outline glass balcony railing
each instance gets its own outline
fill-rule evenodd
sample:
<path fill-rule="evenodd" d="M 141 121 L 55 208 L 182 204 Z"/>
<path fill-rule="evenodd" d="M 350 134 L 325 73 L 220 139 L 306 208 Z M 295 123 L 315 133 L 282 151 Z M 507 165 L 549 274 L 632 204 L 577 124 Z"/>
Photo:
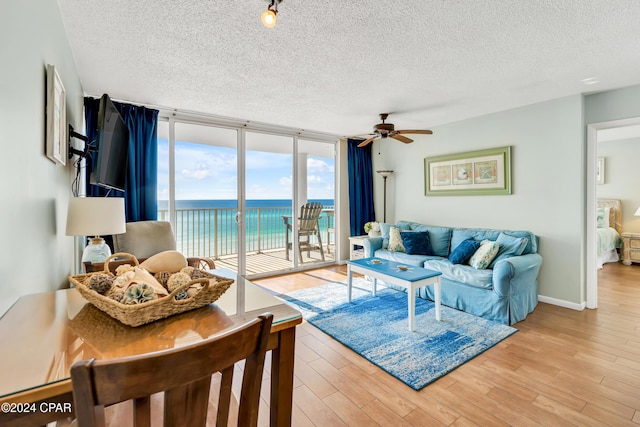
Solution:
<path fill-rule="evenodd" d="M 234 208 L 199 208 L 197 209 L 176 209 L 176 219 L 174 227 L 176 235 L 177 249 L 188 257 L 212 257 L 216 259 L 238 253 L 236 217 L 238 210 Z M 261 207 L 245 209 L 246 239 L 246 253 L 260 253 L 273 250 L 284 250 L 287 246 L 287 233 L 286 224 L 283 218 L 291 217 L 291 208 L 275 207 Z M 325 207 L 319 219 L 319 227 L 324 246 L 328 243 L 325 239 L 328 235 L 329 230 L 334 227 L 333 207 Z M 169 221 L 169 214 L 167 210 L 158 210 L 158 220 Z M 288 232 L 290 241 L 292 234 Z"/>

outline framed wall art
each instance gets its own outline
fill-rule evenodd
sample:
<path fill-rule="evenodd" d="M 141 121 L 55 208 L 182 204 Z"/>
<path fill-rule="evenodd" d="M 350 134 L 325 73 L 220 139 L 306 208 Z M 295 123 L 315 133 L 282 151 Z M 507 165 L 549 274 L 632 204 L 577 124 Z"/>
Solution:
<path fill-rule="evenodd" d="M 55 67 L 52 65 L 47 65 L 46 74 L 47 74 L 46 101 L 46 154 L 49 159 L 64 166 L 67 161 L 67 151 L 68 149 L 66 127 L 66 96 L 64 87 Z"/>
<path fill-rule="evenodd" d="M 425 158 L 424 162 L 425 184 L 425 196 L 464 195 L 502 195 L 511 194 L 511 146 Z"/>

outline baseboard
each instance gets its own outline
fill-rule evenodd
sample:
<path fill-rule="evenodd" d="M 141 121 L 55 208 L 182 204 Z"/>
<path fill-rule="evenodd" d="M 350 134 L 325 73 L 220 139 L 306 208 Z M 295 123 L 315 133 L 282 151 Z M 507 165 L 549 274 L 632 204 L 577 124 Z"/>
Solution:
<path fill-rule="evenodd" d="M 586 302 L 580 303 L 580 304 L 562 300 L 544 296 L 538 295 L 538 301 L 541 302 L 562 307 L 579 311 L 583 311 L 586 307 Z"/>

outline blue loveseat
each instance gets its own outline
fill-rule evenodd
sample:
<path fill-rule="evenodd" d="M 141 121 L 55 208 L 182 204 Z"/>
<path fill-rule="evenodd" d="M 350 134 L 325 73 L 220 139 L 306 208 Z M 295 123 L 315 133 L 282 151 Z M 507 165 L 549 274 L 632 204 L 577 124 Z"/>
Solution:
<path fill-rule="evenodd" d="M 527 231 L 518 231 L 472 228 L 456 228 L 432 226 L 406 221 L 400 221 L 396 224 L 381 224 L 382 237 L 371 237 L 364 240 L 364 252 L 366 257 L 374 256 L 380 258 L 400 262 L 407 265 L 419 266 L 442 272 L 441 287 L 442 304 L 488 319 L 511 325 L 524 319 L 537 306 L 538 288 L 537 278 L 543 259 L 538 253 L 538 237 Z M 505 238 L 522 242 L 519 249 L 499 253 L 487 269 L 477 269 L 467 264 L 452 264 L 447 257 L 465 240 L 472 239 L 479 242 L 486 240 L 502 242 Z M 412 254 L 389 250 L 389 235 L 392 227 L 396 227 L 401 231 L 426 232 L 429 238 L 432 255 Z M 422 298 L 434 300 L 433 287 L 420 288 L 418 295 Z"/>

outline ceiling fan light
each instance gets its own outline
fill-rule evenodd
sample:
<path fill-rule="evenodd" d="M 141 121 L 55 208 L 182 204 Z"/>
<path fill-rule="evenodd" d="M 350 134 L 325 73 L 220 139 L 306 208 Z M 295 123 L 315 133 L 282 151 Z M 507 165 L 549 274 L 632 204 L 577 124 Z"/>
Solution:
<path fill-rule="evenodd" d="M 269 8 L 261 14 L 261 21 L 266 28 L 271 28 L 275 27 L 276 23 L 276 11 L 272 10 Z"/>

